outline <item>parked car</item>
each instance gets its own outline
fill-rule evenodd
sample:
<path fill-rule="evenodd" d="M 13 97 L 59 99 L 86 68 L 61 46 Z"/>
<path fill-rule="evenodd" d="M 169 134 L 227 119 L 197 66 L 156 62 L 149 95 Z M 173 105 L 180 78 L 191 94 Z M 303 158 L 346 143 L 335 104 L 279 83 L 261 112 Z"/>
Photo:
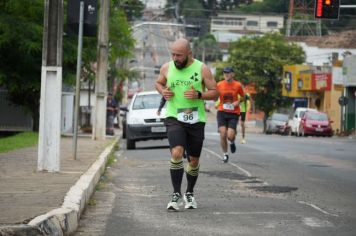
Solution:
<path fill-rule="evenodd" d="M 302 118 L 305 112 L 309 110 L 313 111 L 317 111 L 317 110 L 309 108 L 303 107 L 298 107 L 295 111 L 293 116 L 291 120 L 289 120 L 290 132 L 293 136 L 294 133 L 296 136 L 300 136 L 300 134 L 301 134 L 299 129 L 300 125 L 301 118 Z"/>
<path fill-rule="evenodd" d="M 322 136 L 326 136 L 330 137 L 333 135 L 333 131 L 331 125 L 332 121 L 330 121 L 327 114 L 322 112 L 314 111 L 306 111 L 303 116 L 301 120 L 300 127 L 299 129 L 302 136 L 313 135 Z"/>
<path fill-rule="evenodd" d="M 125 115 L 123 119 L 123 126 L 125 122 L 125 128 L 123 128 L 123 135 L 126 139 L 127 149 L 136 149 L 136 142 L 140 141 L 156 139 L 163 139 L 167 138 L 166 128 L 164 124 L 165 117 L 164 116 L 165 112 L 165 108 L 162 109 L 161 116 L 157 116 L 157 112 L 160 102 L 162 96 L 156 91 L 143 91 L 134 94 L 130 104 L 126 107 L 121 106 L 120 109 L 125 111 Z"/>
<path fill-rule="evenodd" d="M 288 124 L 289 116 L 286 114 L 278 113 L 274 113 L 267 119 L 266 128 L 266 134 L 278 133 L 279 134 L 288 135 L 290 130 L 290 126 Z"/>

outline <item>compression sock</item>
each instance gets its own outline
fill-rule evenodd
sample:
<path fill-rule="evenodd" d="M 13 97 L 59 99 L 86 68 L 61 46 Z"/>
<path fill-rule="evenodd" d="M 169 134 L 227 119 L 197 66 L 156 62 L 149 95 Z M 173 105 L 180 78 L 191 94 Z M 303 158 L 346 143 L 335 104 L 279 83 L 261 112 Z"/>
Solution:
<path fill-rule="evenodd" d="M 195 185 L 198 178 L 199 170 L 200 165 L 194 168 L 195 167 L 190 166 L 190 165 L 188 162 L 186 174 L 187 182 L 187 188 L 186 192 L 190 192 L 193 193 L 193 190 Z"/>
<path fill-rule="evenodd" d="M 182 159 L 178 160 L 171 159 L 170 165 L 170 169 L 171 179 L 174 191 L 175 194 L 177 192 L 181 194 L 181 188 L 182 180 L 184 172 L 183 160 Z"/>

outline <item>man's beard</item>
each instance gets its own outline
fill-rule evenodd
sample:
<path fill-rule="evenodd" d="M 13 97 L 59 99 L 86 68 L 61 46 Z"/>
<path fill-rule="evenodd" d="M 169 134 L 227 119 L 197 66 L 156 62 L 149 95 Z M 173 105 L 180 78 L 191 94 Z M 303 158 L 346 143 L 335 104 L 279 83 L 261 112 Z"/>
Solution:
<path fill-rule="evenodd" d="M 186 57 L 186 59 L 181 63 L 177 63 L 179 62 L 174 61 L 175 67 L 179 70 L 184 69 L 188 62 L 188 57 Z"/>

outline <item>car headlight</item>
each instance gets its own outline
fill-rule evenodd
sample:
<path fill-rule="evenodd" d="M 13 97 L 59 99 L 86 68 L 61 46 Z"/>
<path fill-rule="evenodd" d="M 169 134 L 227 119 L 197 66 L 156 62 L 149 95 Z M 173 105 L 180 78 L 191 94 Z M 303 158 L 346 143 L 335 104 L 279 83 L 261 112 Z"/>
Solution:
<path fill-rule="evenodd" d="M 312 125 L 310 124 L 306 124 L 306 127 L 311 128 L 312 128 Z"/>

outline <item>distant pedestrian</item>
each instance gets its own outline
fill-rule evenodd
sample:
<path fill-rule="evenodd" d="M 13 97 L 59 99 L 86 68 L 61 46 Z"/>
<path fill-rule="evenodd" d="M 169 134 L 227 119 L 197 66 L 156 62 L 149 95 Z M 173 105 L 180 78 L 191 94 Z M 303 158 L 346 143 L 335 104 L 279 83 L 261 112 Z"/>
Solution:
<path fill-rule="evenodd" d="M 237 132 L 237 125 L 239 120 L 240 110 L 240 101 L 242 101 L 245 96 L 241 83 L 235 80 L 234 79 L 234 72 L 232 67 L 224 67 L 223 72 L 224 80 L 220 81 L 217 85 L 217 89 L 220 95 L 219 98 L 219 103 L 216 104 L 217 112 L 217 118 L 218 128 L 220 135 L 220 142 L 223 153 L 223 162 L 227 163 L 229 159 L 228 150 L 228 142 L 229 144 L 231 153 L 236 153 L 236 148 L 235 139 Z M 241 98 L 241 100 L 238 99 L 238 94 Z"/>
<path fill-rule="evenodd" d="M 194 209 L 198 207 L 194 195 L 194 187 L 197 181 L 199 172 L 199 160 L 202 148 L 204 137 L 204 131 L 206 119 L 204 104 L 204 100 L 215 100 L 218 95 L 216 88 L 216 83 L 210 70 L 205 64 L 198 60 L 193 58 L 192 52 L 188 40 L 181 38 L 172 43 L 171 52 L 172 60 L 166 63 L 161 67 L 159 76 L 156 82 L 156 88 L 164 97 L 167 101 L 166 118 L 165 122 L 171 153 L 170 172 L 173 189 L 173 193 L 170 201 L 167 205 L 167 209 L 177 211 L 183 203 L 181 191 L 181 186 L 184 173 L 184 169 L 182 157 L 185 148 L 189 155 L 189 160 L 186 171 L 187 185 L 186 192 L 184 195 L 185 209 Z"/>
<path fill-rule="evenodd" d="M 246 143 L 245 138 L 245 123 L 247 112 L 249 111 L 250 105 L 250 96 L 249 94 L 245 92 L 245 97 L 240 103 L 240 118 L 241 136 L 241 144 L 245 144 Z"/>
<path fill-rule="evenodd" d="M 114 135 L 114 121 L 118 111 L 118 108 L 116 100 L 113 97 L 112 93 L 109 93 L 107 97 L 107 101 L 106 108 L 107 112 L 106 113 L 107 118 L 106 121 L 106 134 L 109 135 Z"/>

